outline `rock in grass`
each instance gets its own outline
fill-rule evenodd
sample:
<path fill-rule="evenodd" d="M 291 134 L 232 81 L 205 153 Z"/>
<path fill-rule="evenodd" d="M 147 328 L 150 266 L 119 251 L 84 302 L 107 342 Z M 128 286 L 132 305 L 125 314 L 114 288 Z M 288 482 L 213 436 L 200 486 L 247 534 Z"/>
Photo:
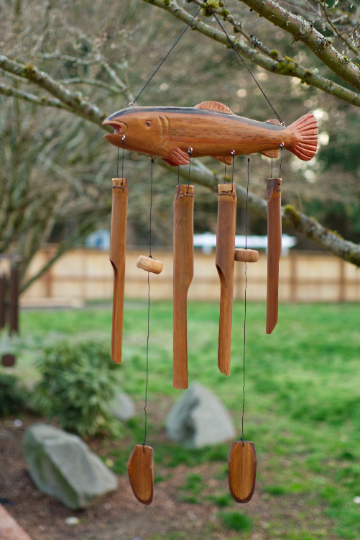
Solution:
<path fill-rule="evenodd" d="M 133 402 L 128 395 L 122 392 L 117 392 L 114 398 L 109 407 L 111 413 L 118 419 L 123 421 L 127 421 L 134 417 L 135 413 L 135 407 Z"/>
<path fill-rule="evenodd" d="M 117 478 L 78 436 L 73 435 L 45 424 L 37 424 L 30 427 L 25 433 L 23 441 L 23 453 L 32 479 L 39 490 L 58 499 L 65 505 L 73 510 L 87 508 L 95 504 L 105 496 L 117 489 Z"/>
<path fill-rule="evenodd" d="M 181 397 L 174 406 L 167 417 L 166 424 L 167 432 L 170 438 L 185 447 L 192 448 L 201 448 L 205 446 L 218 444 L 235 437 L 235 430 L 229 414 L 218 398 L 209 390 L 197 382 L 192 382 L 188 389 L 184 391 Z"/>

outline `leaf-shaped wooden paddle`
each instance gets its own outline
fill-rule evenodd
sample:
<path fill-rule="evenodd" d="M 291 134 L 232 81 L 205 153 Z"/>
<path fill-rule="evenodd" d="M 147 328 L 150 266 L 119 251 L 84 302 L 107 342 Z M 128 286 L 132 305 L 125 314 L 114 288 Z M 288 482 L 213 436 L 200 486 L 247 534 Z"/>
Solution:
<path fill-rule="evenodd" d="M 267 180 L 267 236 L 268 240 L 267 255 L 267 304 L 266 327 L 266 333 L 271 334 L 277 324 L 278 318 L 278 296 L 279 274 L 279 265 L 281 253 L 282 228 L 281 211 L 281 189 L 282 179 L 278 178 L 274 179 L 272 178 Z"/>
<path fill-rule="evenodd" d="M 220 279 L 221 292 L 220 305 L 219 332 L 218 355 L 218 366 L 220 371 L 228 376 L 230 372 L 231 348 L 232 317 L 233 301 L 234 267 L 236 216 L 237 197 L 236 191 L 231 184 L 220 184 L 218 187 L 218 209 L 217 226 L 216 249 L 216 266 Z"/>
<path fill-rule="evenodd" d="M 143 445 L 135 445 L 127 464 L 130 483 L 135 496 L 138 500 L 140 502 L 146 505 L 150 505 L 153 499 L 154 484 L 153 463 L 153 450 L 151 447 Z"/>
<path fill-rule="evenodd" d="M 193 268 L 194 264 L 193 247 L 193 233 L 194 229 L 193 220 L 194 198 L 194 187 L 186 185 L 177 185 L 173 204 L 174 210 L 173 249 L 173 387 L 177 389 L 188 389 L 188 364 L 187 341 L 187 296 L 189 287 L 193 278 Z"/>
<path fill-rule="evenodd" d="M 229 453 L 228 464 L 228 471 L 229 489 L 232 496 L 236 502 L 243 503 L 249 502 L 253 495 L 255 487 L 257 461 L 254 443 L 247 441 L 241 441 L 239 442 L 233 442 Z"/>
<path fill-rule="evenodd" d="M 123 318 L 124 304 L 125 264 L 126 246 L 127 203 L 128 201 L 128 184 L 126 178 L 117 178 L 112 180 L 113 185 L 112 194 L 111 240 L 110 243 L 110 261 L 113 267 L 114 273 L 113 307 L 112 328 L 111 353 L 111 358 L 117 363 L 121 363 L 122 351 Z"/>

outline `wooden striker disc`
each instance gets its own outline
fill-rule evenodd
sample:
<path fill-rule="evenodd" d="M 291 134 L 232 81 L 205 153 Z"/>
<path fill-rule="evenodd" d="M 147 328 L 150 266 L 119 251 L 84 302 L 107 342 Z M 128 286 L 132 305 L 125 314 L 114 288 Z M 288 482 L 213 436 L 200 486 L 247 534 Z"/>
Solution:
<path fill-rule="evenodd" d="M 242 262 L 246 262 L 250 263 L 253 262 L 257 262 L 259 258 L 259 253 L 257 250 L 247 249 L 235 249 L 235 261 Z"/>
<path fill-rule="evenodd" d="M 130 483 L 134 494 L 138 501 L 146 505 L 150 505 L 153 499 L 154 483 L 154 476 L 153 469 L 154 465 L 153 460 L 153 450 L 151 447 L 142 445 L 135 445 L 135 446 L 130 456 L 127 466 Z"/>
<path fill-rule="evenodd" d="M 148 272 L 151 272 L 156 274 L 160 274 L 163 268 L 163 263 L 150 257 L 147 257 L 142 255 L 137 259 L 136 266 L 139 268 L 143 269 Z"/>
<path fill-rule="evenodd" d="M 229 489 L 232 496 L 235 501 L 241 503 L 245 503 L 251 500 L 255 489 L 256 471 L 257 461 L 254 443 L 247 441 L 241 442 L 233 442 L 229 453 L 228 464 L 228 471 Z"/>

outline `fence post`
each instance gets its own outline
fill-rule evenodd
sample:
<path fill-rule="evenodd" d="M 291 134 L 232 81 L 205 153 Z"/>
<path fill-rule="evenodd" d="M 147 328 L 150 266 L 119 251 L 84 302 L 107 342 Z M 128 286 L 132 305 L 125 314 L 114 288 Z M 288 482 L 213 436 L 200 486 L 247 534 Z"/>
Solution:
<path fill-rule="evenodd" d="M 0 277 L 0 331 L 5 325 L 5 276 L 3 275 L 1 276 Z"/>
<path fill-rule="evenodd" d="M 19 294 L 19 269 L 16 267 L 12 267 L 10 277 L 10 287 L 9 310 L 10 335 L 14 332 L 18 332 L 19 328 L 18 321 L 19 317 L 18 316 L 19 312 L 18 308 Z"/>

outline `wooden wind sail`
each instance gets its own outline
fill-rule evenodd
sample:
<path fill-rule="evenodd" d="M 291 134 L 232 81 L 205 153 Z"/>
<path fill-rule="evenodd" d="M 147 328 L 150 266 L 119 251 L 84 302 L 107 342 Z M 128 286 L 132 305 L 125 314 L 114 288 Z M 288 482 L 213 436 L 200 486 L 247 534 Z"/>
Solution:
<path fill-rule="evenodd" d="M 125 268 L 126 242 L 127 210 L 129 188 L 128 190 L 128 183 L 126 178 L 117 178 L 112 180 L 113 187 L 112 192 L 111 240 L 110 243 L 110 261 L 113 267 L 114 273 L 113 313 L 112 324 L 111 357 L 116 363 L 121 363 L 122 353 L 123 318 L 124 304 Z"/>
<path fill-rule="evenodd" d="M 218 208 L 217 227 L 216 250 L 216 267 L 219 275 L 221 288 L 219 330 L 218 357 L 218 366 L 220 371 L 228 376 L 230 372 L 231 348 L 232 319 L 233 299 L 235 244 L 236 215 L 237 201 L 236 191 L 231 184 L 220 184 L 218 187 Z"/>
<path fill-rule="evenodd" d="M 173 204 L 174 212 L 173 247 L 173 387 L 177 389 L 184 389 L 188 388 L 188 364 L 187 341 L 187 296 L 189 287 L 193 278 L 194 257 L 193 254 L 193 236 L 194 226 L 193 222 L 194 200 L 194 187 L 186 185 L 177 185 Z"/>

